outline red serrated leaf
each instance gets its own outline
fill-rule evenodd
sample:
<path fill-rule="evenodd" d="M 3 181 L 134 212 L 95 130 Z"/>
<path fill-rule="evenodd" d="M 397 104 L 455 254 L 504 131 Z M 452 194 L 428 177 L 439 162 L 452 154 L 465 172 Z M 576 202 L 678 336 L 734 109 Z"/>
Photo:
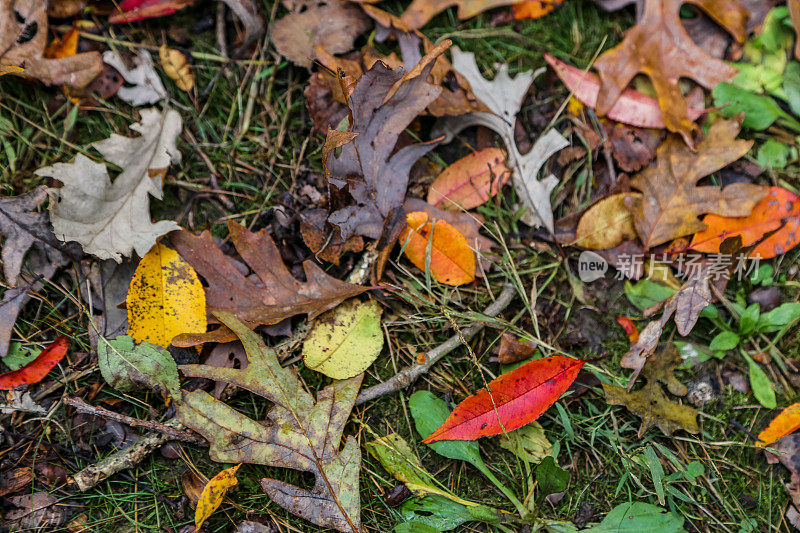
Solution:
<path fill-rule="evenodd" d="M 0 390 L 9 390 L 22 385 L 38 383 L 48 374 L 53 367 L 61 361 L 66 354 L 69 346 L 69 339 L 64 335 L 60 336 L 34 359 L 24 367 L 17 370 L 0 374 Z"/>
<path fill-rule="evenodd" d="M 495 435 L 514 430 L 535 420 L 555 402 L 568 388 L 576 378 L 585 361 L 560 356 L 553 356 L 533 361 L 500 376 L 488 384 L 488 390 L 484 389 L 462 401 L 439 428 L 422 441 L 427 444 L 441 440 L 475 440 L 481 437 Z"/>
<path fill-rule="evenodd" d="M 119 12 L 113 14 L 109 17 L 108 22 L 113 24 L 120 23 L 128 23 L 150 18 L 159 17 L 172 14 L 181 9 L 193 3 L 195 0 L 123 0 L 119 5 Z"/>
<path fill-rule="evenodd" d="M 605 116 L 618 122 L 644 128 L 665 128 L 660 106 L 657 99 L 645 95 L 632 89 L 625 89 L 610 111 Z M 600 82 L 597 75 L 568 65 L 545 53 L 545 58 L 562 81 L 578 100 L 590 108 L 595 108 L 600 88 Z M 705 113 L 705 109 L 688 109 L 690 120 L 695 120 Z"/>

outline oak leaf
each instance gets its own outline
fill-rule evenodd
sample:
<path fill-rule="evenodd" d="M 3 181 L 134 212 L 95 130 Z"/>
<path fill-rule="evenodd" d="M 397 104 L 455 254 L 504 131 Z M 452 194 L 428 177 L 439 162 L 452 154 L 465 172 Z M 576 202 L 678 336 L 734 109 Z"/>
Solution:
<path fill-rule="evenodd" d="M 37 79 L 47 84 L 66 85 L 79 88 L 88 85 L 103 69 L 100 53 L 90 52 L 52 59 L 45 58 L 44 53 L 47 43 L 48 22 L 47 17 L 48 0 L 0 0 L 0 66 L 24 68 L 24 72 L 10 72 Z"/>
<path fill-rule="evenodd" d="M 102 259 L 113 259 L 120 262 L 122 256 L 130 256 L 134 249 L 142 258 L 155 244 L 158 237 L 180 227 L 172 221 L 151 222 L 149 210 L 149 195 L 161 200 L 163 178 L 169 165 L 181 161 L 176 142 L 182 128 L 181 116 L 174 110 L 159 111 L 154 108 L 141 111 L 141 122 L 132 125 L 131 129 L 140 133 L 140 137 L 130 138 L 114 134 L 109 138 L 92 144 L 107 160 L 123 169 L 112 184 L 105 165 L 94 161 L 79 153 L 72 163 L 60 163 L 37 170 L 36 175 L 55 178 L 63 183 L 63 188 L 53 188 L 46 190 L 51 198 L 50 217 L 56 236 L 65 241 L 76 241 L 82 245 L 85 252 Z"/>
<path fill-rule="evenodd" d="M 406 255 L 413 264 L 425 272 L 429 270 L 432 277 L 442 283 L 456 286 L 472 282 L 475 278 L 476 266 L 475 252 L 471 249 L 465 237 L 453 226 L 442 220 L 429 221 L 429 215 L 422 211 L 409 213 L 407 217 L 407 225 L 399 237 L 399 241 Z"/>
<path fill-rule="evenodd" d="M 156 71 L 150 53 L 146 50 L 140 50 L 133 60 L 134 68 L 129 68 L 124 59 L 115 51 L 109 50 L 103 53 L 103 61 L 117 70 L 125 81 L 127 86 L 120 87 L 116 93 L 119 98 L 133 106 L 152 105 L 166 98 L 167 92 Z"/>
<path fill-rule="evenodd" d="M 647 75 L 652 82 L 661 107 L 663 119 L 667 129 L 681 134 L 687 144 L 692 145 L 692 133 L 698 128 L 688 117 L 688 107 L 679 87 L 679 78 L 691 78 L 710 90 L 719 83 L 733 78 L 737 73 L 736 69 L 724 62 L 708 55 L 694 42 L 681 24 L 679 11 L 685 0 L 646 0 L 641 18 L 634 27 L 627 31 L 621 44 L 605 53 L 593 65 L 600 75 L 601 86 L 597 101 L 597 112 L 601 115 L 607 114 L 633 78 L 640 73 Z M 700 8 L 730 33 L 740 44 L 746 39 L 745 23 L 749 12 L 734 0 L 692 0 L 690 3 Z"/>
<path fill-rule="evenodd" d="M 277 247 L 265 230 L 253 233 L 234 221 L 229 221 L 228 225 L 232 242 L 243 259 L 252 268 L 255 277 L 244 276 L 232 262 L 217 246 L 210 232 L 206 231 L 197 236 L 185 231 L 173 233 L 169 238 L 177 251 L 207 282 L 206 295 L 207 308 L 212 311 L 224 311 L 232 314 L 252 328 L 261 325 L 271 325 L 298 314 L 306 314 L 311 318 L 337 306 L 343 301 L 363 292 L 368 288 L 340 281 L 328 275 L 312 261 L 304 261 L 305 283 L 295 279 L 283 263 Z M 173 345 L 188 346 L 209 342 L 228 342 L 236 339 L 236 335 L 225 326 L 207 333 L 179 335 L 173 339 Z"/>
<path fill-rule="evenodd" d="M 725 216 L 748 216 L 753 208 L 768 192 L 765 187 L 744 183 L 736 183 L 723 188 L 716 186 L 696 186 L 699 180 L 737 160 L 749 151 L 753 141 L 736 140 L 740 127 L 736 120 L 719 120 L 710 127 L 707 135 L 698 145 L 695 153 L 675 136 L 669 137 L 658 150 L 656 164 L 645 169 L 631 180 L 631 186 L 642 192 L 643 196 L 629 196 L 624 203 L 633 214 L 636 231 L 645 247 L 649 248 L 679 237 L 692 234 L 705 229 L 705 225 L 697 217 L 703 213 L 712 213 Z"/>

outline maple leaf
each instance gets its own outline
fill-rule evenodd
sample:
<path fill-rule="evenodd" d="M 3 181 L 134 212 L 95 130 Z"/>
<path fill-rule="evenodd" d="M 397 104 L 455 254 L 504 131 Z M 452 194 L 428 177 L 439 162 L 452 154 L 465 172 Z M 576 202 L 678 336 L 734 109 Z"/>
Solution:
<path fill-rule="evenodd" d="M 112 184 L 104 163 L 97 163 L 79 153 L 73 163 L 60 163 L 37 170 L 35 174 L 60 180 L 65 186 L 46 190 L 51 198 L 50 215 L 55 234 L 64 241 L 76 241 L 82 245 L 85 252 L 102 259 L 113 259 L 120 263 L 122 256 L 129 256 L 134 249 L 141 258 L 152 248 L 158 237 L 180 227 L 172 221 L 151 222 L 149 210 L 149 194 L 159 199 L 162 195 L 162 180 L 169 164 L 180 161 L 180 154 L 175 143 L 182 128 L 180 115 L 175 110 L 168 110 L 163 113 L 153 108 L 141 111 L 141 121 L 130 128 L 140 133 L 140 137 L 130 138 L 114 134 L 109 138 L 92 144 L 107 160 L 123 169 Z"/>
<path fill-rule="evenodd" d="M 667 139 L 658 150 L 656 165 L 645 169 L 631 180 L 631 186 L 643 192 L 643 197 L 633 196 L 625 197 L 625 205 L 633 212 L 635 228 L 644 246 L 648 248 L 664 243 L 672 239 L 702 231 L 706 226 L 697 217 L 708 212 L 724 216 L 747 216 L 768 191 L 765 187 L 744 183 L 736 183 L 723 188 L 716 186 L 696 186 L 697 181 L 737 160 L 749 151 L 753 141 L 736 140 L 741 125 L 735 120 L 719 120 L 710 127 L 707 135 L 699 144 L 695 153 L 674 136 Z"/>
<path fill-rule="evenodd" d="M 348 133 L 352 139 L 341 146 L 338 158 L 331 149 L 323 157 L 329 177 L 329 183 L 336 189 L 346 188 L 356 203 L 332 212 L 328 220 L 338 227 L 344 240 L 355 234 L 377 239 L 383 232 L 385 219 L 394 225 L 404 202 L 411 166 L 421 157 L 437 145 L 439 140 L 408 145 L 395 151 L 398 137 L 408 126 L 441 92 L 441 88 L 429 82 L 428 77 L 436 59 L 452 44 L 446 39 L 430 52 L 407 74 L 402 67 L 392 70 L 379 60 L 357 82 L 348 101 L 353 123 Z"/>
<path fill-rule="evenodd" d="M 303 265 L 307 282 L 302 282 L 294 278 L 283 263 L 278 249 L 264 228 L 255 234 L 234 221 L 229 221 L 228 225 L 232 242 L 243 259 L 254 271 L 256 280 L 242 274 L 233 263 L 216 245 L 214 239 L 208 230 L 196 236 L 184 230 L 170 235 L 170 241 L 178 252 L 207 282 L 206 301 L 209 310 L 229 312 L 252 328 L 261 325 L 275 324 L 286 318 L 300 314 L 307 314 L 311 319 L 335 307 L 343 301 L 361 293 L 368 288 L 343 282 L 328 275 L 312 261 L 305 261 Z M 175 346 L 190 346 L 207 342 L 228 342 L 236 339 L 236 335 L 225 326 L 207 333 L 178 335 L 172 341 Z"/>
<path fill-rule="evenodd" d="M 85 87 L 104 69 L 99 52 L 89 52 L 56 59 L 48 59 L 43 56 L 47 41 L 48 25 L 47 16 L 48 0 L 0 0 L 0 66 L 22 67 L 25 71 L 18 74 L 38 79 L 47 84 L 64 84 L 74 87 Z"/>
<path fill-rule="evenodd" d="M 667 129 L 681 134 L 688 145 L 692 146 L 692 134 L 698 127 L 688 118 L 688 106 L 681 93 L 679 82 L 680 78 L 691 78 L 710 90 L 719 83 L 731 79 L 737 74 L 737 70 L 723 61 L 711 57 L 695 44 L 680 22 L 679 11 L 685 0 L 646 0 L 641 18 L 634 27 L 626 31 L 623 42 L 615 48 L 604 53 L 593 65 L 601 77 L 601 89 L 597 101 L 597 112 L 601 115 L 608 113 L 634 76 L 640 73 L 645 74 L 650 78 L 661 106 L 663 119 Z M 748 11 L 734 0 L 693 0 L 689 2 L 701 8 L 740 43 L 744 42 L 746 35 L 745 27 Z"/>

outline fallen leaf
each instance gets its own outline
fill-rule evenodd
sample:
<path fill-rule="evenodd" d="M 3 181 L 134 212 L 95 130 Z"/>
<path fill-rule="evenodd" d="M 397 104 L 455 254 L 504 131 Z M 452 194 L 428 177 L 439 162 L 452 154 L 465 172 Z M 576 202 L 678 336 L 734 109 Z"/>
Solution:
<path fill-rule="evenodd" d="M 497 194 L 500 189 L 508 180 L 510 176 L 510 171 L 505 164 L 505 154 L 499 148 L 487 148 L 472 153 L 450 165 L 431 183 L 427 198 L 427 202 L 442 209 L 449 210 L 469 210 L 481 205 Z"/>
<path fill-rule="evenodd" d="M 489 108 L 491 113 L 481 112 L 450 118 L 442 122 L 439 132 L 446 134 L 445 142 L 449 142 L 457 133 L 469 126 L 482 125 L 494 130 L 503 138 L 508 154 L 508 167 L 512 169 L 512 178 L 517 195 L 526 209 L 521 218 L 524 223 L 533 226 L 542 225 L 552 233 L 554 228 L 550 194 L 557 184 L 557 179 L 551 175 L 540 181 L 536 178 L 540 169 L 553 154 L 569 144 L 557 131 L 552 129 L 538 139 L 531 150 L 524 155 L 520 154 L 515 141 L 514 125 L 523 100 L 535 76 L 532 72 L 519 73 L 513 80 L 509 75 L 507 64 L 499 66 L 494 80 L 488 81 L 480 73 L 473 54 L 463 52 L 456 48 L 452 48 L 454 69 L 467 80 L 477 98 Z"/>
<path fill-rule="evenodd" d="M 65 522 L 69 514 L 67 508 L 57 505 L 58 497 L 44 492 L 33 492 L 35 493 L 8 497 L 8 501 L 18 509 L 12 509 L 5 514 L 4 525 L 15 531 L 21 531 L 38 530 L 43 531 L 56 528 Z"/>
<path fill-rule="evenodd" d="M 642 128 L 664 128 L 665 126 L 659 101 L 627 87 L 620 93 L 618 98 L 605 114 L 606 117 L 618 122 Z M 576 99 L 592 109 L 596 108 L 598 98 L 601 88 L 601 83 L 597 75 L 568 65 L 545 53 L 545 59 Z M 695 120 L 705 113 L 705 109 L 688 109 L 689 120 Z"/>
<path fill-rule="evenodd" d="M 189 500 L 189 504 L 192 509 L 197 509 L 197 504 L 206 485 L 203 478 L 201 478 L 193 469 L 187 469 L 180 475 L 180 481 L 183 492 Z"/>
<path fill-rule="evenodd" d="M 76 241 L 82 245 L 85 252 L 102 259 L 113 259 L 120 263 L 122 256 L 130 256 L 134 249 L 142 257 L 155 245 L 157 237 L 180 227 L 172 221 L 151 222 L 149 210 L 149 194 L 161 200 L 163 179 L 169 164 L 181 161 L 176 142 L 182 128 L 181 116 L 174 110 L 159 111 L 154 108 L 141 111 L 141 121 L 132 125 L 131 129 L 140 133 L 140 137 L 130 138 L 114 134 L 109 138 L 91 144 L 107 160 L 123 169 L 112 185 L 105 164 L 95 162 L 80 153 L 72 163 L 60 163 L 37 170 L 35 174 L 56 179 L 63 183 L 63 188 L 52 188 L 47 190 L 51 200 L 50 217 L 56 236 L 65 241 Z"/>
<path fill-rule="evenodd" d="M 561 356 L 552 356 L 532 361 L 491 381 L 486 388 L 467 398 L 458 405 L 443 424 L 435 431 L 422 441 L 429 444 L 441 440 L 474 440 L 483 436 L 495 435 L 516 429 L 536 419 L 559 398 L 575 379 L 584 362 L 579 360 Z"/>
<path fill-rule="evenodd" d="M 703 223 L 708 227 L 694 235 L 689 247 L 695 250 L 706 253 L 719 253 L 719 247 L 725 239 L 734 236 L 741 236 L 743 246 L 748 246 L 756 242 L 769 232 L 778 230 L 756 246 L 750 253 L 750 257 L 768 259 L 787 252 L 800 243 L 800 198 L 793 193 L 780 187 L 770 187 L 767 195 L 756 205 L 748 216 L 740 217 L 726 217 L 710 214 L 703 218 Z"/>
<path fill-rule="evenodd" d="M 522 341 L 518 340 L 512 335 L 508 333 L 503 333 L 499 346 L 497 350 L 498 359 L 501 364 L 512 364 L 530 358 L 536 351 L 536 344 L 531 341 Z"/>
<path fill-rule="evenodd" d="M 372 364 L 381 352 L 384 342 L 380 319 L 382 310 L 376 301 L 361 302 L 351 300 L 319 316 L 315 321 L 304 342 L 302 351 L 305 366 L 334 379 L 347 379 L 363 372 Z"/>
<path fill-rule="evenodd" d="M 693 146 L 692 133 L 699 128 L 689 119 L 688 106 L 682 95 L 678 82 L 681 77 L 690 77 L 709 90 L 719 83 L 733 78 L 737 73 L 736 69 L 724 62 L 708 55 L 694 43 L 681 24 L 679 12 L 684 0 L 646 0 L 641 20 L 626 32 L 621 44 L 601 55 L 594 64 L 594 68 L 599 72 L 601 85 L 596 108 L 599 115 L 607 115 L 634 76 L 640 73 L 648 76 L 652 82 L 660 105 L 666 129 L 680 134 L 689 146 Z M 693 0 L 693 4 L 701 8 L 740 43 L 744 42 L 746 35 L 745 27 L 748 11 L 733 0 Z"/>
<path fill-rule="evenodd" d="M 797 28 L 800 28 L 800 0 L 787 0 L 787 5 L 789 12 L 791 22 L 797 35 L 794 48 L 794 54 L 795 58 L 800 59 L 800 30 Z"/>
<path fill-rule="evenodd" d="M 221 343 L 216 344 L 204 362 L 207 366 L 218 367 L 244 369 L 249 363 L 245 349 L 238 340 L 233 342 Z M 212 394 L 216 399 L 220 399 L 226 387 L 226 383 L 216 382 Z"/>
<path fill-rule="evenodd" d="M 0 413 L 5 414 L 10 414 L 18 412 L 37 413 L 47 413 L 46 409 L 34 401 L 30 392 L 23 392 L 19 390 L 12 390 L 0 394 Z"/>
<path fill-rule="evenodd" d="M 27 486 L 30 486 L 33 481 L 33 472 L 31 467 L 18 467 L 4 471 L 0 476 L 0 496 L 4 497 L 23 489 Z"/>
<path fill-rule="evenodd" d="M 457 15 L 458 19 L 462 20 L 473 17 L 484 11 L 512 4 L 515 0 L 413 0 L 403 13 L 400 19 L 402 23 L 412 29 L 418 29 L 422 27 L 436 15 L 449 7 L 454 6 L 458 6 Z"/>
<path fill-rule="evenodd" d="M 47 12 L 48 16 L 55 18 L 68 18 L 76 15 L 86 7 L 86 0 L 49 0 L 48 3 Z"/>
<path fill-rule="evenodd" d="M 122 0 L 118 5 L 115 13 L 109 16 L 108 22 L 112 24 L 130 23 L 145 19 L 164 16 L 172 14 L 194 3 L 196 0 Z"/>
<path fill-rule="evenodd" d="M 758 436 L 757 446 L 767 446 L 788 435 L 800 429 L 800 403 L 794 403 L 780 412 Z"/>
<path fill-rule="evenodd" d="M 618 193 L 602 199 L 590 207 L 581 217 L 578 223 L 573 244 L 588 249 L 599 250 L 613 248 L 628 240 L 635 238 L 637 235 L 633 216 L 626 206 L 626 198 L 636 198 L 642 196 L 638 193 Z"/>
<path fill-rule="evenodd" d="M 444 221 L 451 225 L 466 239 L 468 244 L 478 255 L 482 265 L 486 267 L 488 262 L 480 255 L 491 248 L 494 243 L 491 239 L 482 236 L 479 232 L 483 219 L 476 215 L 459 211 L 448 211 L 442 210 L 422 200 L 408 197 L 403 205 L 403 210 L 406 216 L 413 212 L 423 212 L 427 214 L 429 220 L 439 220 Z"/>
<path fill-rule="evenodd" d="M 619 167 L 626 172 L 635 172 L 647 165 L 655 158 L 657 149 L 664 139 L 664 131 L 651 128 L 642 128 L 606 122 L 605 127 L 613 156 Z"/>
<path fill-rule="evenodd" d="M 128 334 L 137 342 L 145 341 L 166 348 L 174 337 L 182 333 L 205 333 L 207 324 L 206 317 L 206 305 L 204 289 L 193 268 L 181 258 L 176 251 L 158 243 L 141 259 L 131 281 L 126 300 L 129 326 Z"/>
<path fill-rule="evenodd" d="M 331 212 L 329 221 L 338 227 L 344 240 L 355 234 L 375 239 L 380 238 L 386 224 L 395 226 L 405 199 L 411 166 L 421 157 L 438 144 L 439 140 L 409 145 L 394 151 L 399 136 L 408 126 L 441 92 L 441 88 L 426 81 L 435 61 L 450 45 L 451 41 L 445 40 L 423 58 L 417 66 L 407 73 L 402 69 L 391 70 L 378 61 L 357 82 L 348 102 L 352 117 L 352 125 L 349 132 L 352 140 L 342 145 L 338 157 L 332 149 L 322 158 L 329 176 L 328 181 L 337 191 L 345 187 L 355 203 Z"/>
<path fill-rule="evenodd" d="M 470 283 L 475 280 L 476 264 L 475 253 L 470 247 L 465 237 L 446 221 L 440 220 L 429 221 L 427 212 L 412 212 L 407 215 L 407 225 L 401 234 L 399 240 L 408 259 L 416 266 L 425 272 L 430 271 L 433 278 L 442 283 L 456 286 Z"/>
<path fill-rule="evenodd" d="M 103 61 L 117 70 L 129 86 L 122 86 L 116 93 L 119 98 L 135 107 L 154 104 L 167 97 L 167 92 L 156 71 L 150 53 L 146 50 L 140 50 L 134 58 L 135 68 L 129 69 L 122 57 L 114 51 L 109 50 L 103 53 Z"/>
<path fill-rule="evenodd" d="M 29 0 L 25 2 L 14 0 L 0 0 L 0 66 L 11 67 L 22 67 L 24 71 L 17 74 L 37 79 L 45 84 L 83 87 L 89 84 L 102 70 L 102 61 L 98 52 L 89 52 L 56 59 L 48 59 L 43 56 L 47 42 L 48 23 L 47 14 L 48 0 Z M 12 69 L 11 74 L 17 69 Z"/>
<path fill-rule="evenodd" d="M 333 225 L 328 222 L 328 212 L 324 209 L 312 209 L 302 213 L 301 217 L 300 230 L 305 243 L 318 259 L 331 262 L 338 265 L 342 254 L 348 252 L 359 252 L 363 250 L 365 245 L 364 240 L 360 235 L 352 235 L 346 241 L 342 240 L 340 232 Z"/>
<path fill-rule="evenodd" d="M 630 318 L 625 316 L 620 316 L 616 318 L 617 323 L 623 328 L 628 338 L 630 343 L 636 343 L 639 338 L 639 332 L 636 326 Z"/>
<path fill-rule="evenodd" d="M 361 293 L 368 288 L 342 282 L 328 275 L 312 261 L 304 261 L 303 266 L 307 282 L 297 281 L 282 262 L 279 250 L 265 230 L 253 233 L 234 221 L 229 221 L 228 226 L 232 242 L 241 256 L 253 270 L 257 279 L 245 276 L 217 246 L 210 232 L 206 231 L 197 236 L 185 231 L 173 233 L 169 238 L 177 251 L 207 282 L 206 303 L 210 311 L 224 311 L 233 314 L 252 328 L 258 325 L 271 325 L 298 314 L 306 314 L 311 319 L 335 307 L 345 300 Z M 202 334 L 182 334 L 172 340 L 173 345 L 186 347 L 207 342 L 228 342 L 236 339 L 236 334 L 224 327 Z"/>
<path fill-rule="evenodd" d="M 512 7 L 514 18 L 518 20 L 523 19 L 538 19 L 550 13 L 559 5 L 564 1 L 562 0 L 525 0 L 525 1 L 513 4 Z"/>
<path fill-rule="evenodd" d="M 79 37 L 79 31 L 73 27 L 60 38 L 56 37 L 44 50 L 43 56 L 48 59 L 59 59 L 73 56 L 77 53 Z"/>
<path fill-rule="evenodd" d="M 303 12 L 293 12 L 275 21 L 271 33 L 271 38 L 277 52 L 296 64 L 309 68 L 315 56 L 315 47 L 319 46 L 330 54 L 346 53 L 352 49 L 355 39 L 371 27 L 370 20 L 357 5 L 338 0 L 322 0 L 315 5 L 307 5 Z"/>
<path fill-rule="evenodd" d="M 0 390 L 9 390 L 22 385 L 35 384 L 42 380 L 63 358 L 66 354 L 70 344 L 69 339 L 65 336 L 61 335 L 43 351 L 32 361 L 22 368 L 12 371 L 0 374 Z"/>
<path fill-rule="evenodd" d="M 163 43 L 159 49 L 159 56 L 165 72 L 176 84 L 178 88 L 184 91 L 189 92 L 194 88 L 194 76 L 188 63 L 185 56 L 179 51 L 168 47 Z"/>
<path fill-rule="evenodd" d="M 225 495 L 230 489 L 238 484 L 236 473 L 241 465 L 240 463 L 234 467 L 223 470 L 209 480 L 203 489 L 197 504 L 195 515 L 195 526 L 199 529 L 208 518 L 220 505 Z"/>
<path fill-rule="evenodd" d="M 551 454 L 553 446 L 547 438 L 543 427 L 539 423 L 534 421 L 522 427 L 500 435 L 499 439 L 499 443 L 501 447 L 508 450 L 519 458 L 530 463 L 537 464 L 543 459 Z"/>
<path fill-rule="evenodd" d="M 137 345 L 131 337 L 125 336 L 120 336 L 113 340 L 101 339 L 98 343 L 98 365 L 104 380 L 114 388 L 123 392 L 137 389 L 144 385 L 154 388 L 173 397 L 178 396 L 180 384 L 177 375 L 177 366 L 172 356 L 165 349 L 147 342 L 143 342 Z"/>
<path fill-rule="evenodd" d="M 616 506 L 605 516 L 599 525 L 586 529 L 587 533 L 620 533 L 630 531 L 657 533 L 685 533 L 686 529 L 683 526 L 685 519 L 661 507 L 643 502 L 626 502 Z"/>
<path fill-rule="evenodd" d="M 705 229 L 705 225 L 698 220 L 697 216 L 707 213 L 729 216 L 747 216 L 768 191 L 765 187 L 744 183 L 735 183 L 724 188 L 713 186 L 695 186 L 697 181 L 738 159 L 748 152 L 752 145 L 752 141 L 738 140 L 739 124 L 736 120 L 719 120 L 709 127 L 707 136 L 698 144 L 696 152 L 691 150 L 677 138 L 673 136 L 667 139 L 658 150 L 656 165 L 645 169 L 631 180 L 631 186 L 641 191 L 644 195 L 625 198 L 625 204 L 633 214 L 636 231 L 645 247 L 649 248 L 679 237 L 692 234 Z"/>

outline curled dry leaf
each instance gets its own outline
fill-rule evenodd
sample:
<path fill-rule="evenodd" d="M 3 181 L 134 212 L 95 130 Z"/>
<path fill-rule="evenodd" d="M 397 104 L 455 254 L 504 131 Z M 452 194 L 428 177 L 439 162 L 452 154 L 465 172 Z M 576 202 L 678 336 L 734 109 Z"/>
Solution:
<path fill-rule="evenodd" d="M 509 333 L 503 333 L 499 346 L 496 351 L 500 364 L 512 364 L 530 358 L 536 351 L 536 344 L 531 341 L 521 341 Z"/>
<path fill-rule="evenodd" d="M 65 241 L 76 241 L 82 245 L 85 252 L 102 259 L 113 259 L 120 263 L 122 256 L 130 256 L 134 250 L 142 257 L 154 246 L 158 237 L 179 227 L 172 221 L 151 222 L 149 210 L 149 195 L 161 200 L 163 178 L 169 165 L 180 161 L 181 157 L 176 145 L 176 140 L 182 129 L 181 116 L 174 110 L 159 111 L 154 108 L 141 111 L 141 121 L 130 127 L 141 135 L 133 139 L 114 134 L 107 139 L 91 144 L 107 160 L 123 169 L 112 184 L 105 164 L 95 162 L 79 153 L 73 163 L 59 163 L 36 171 L 36 175 L 54 178 L 64 183 L 62 188 L 53 188 L 46 190 L 51 198 L 50 217 L 56 236 Z"/>
<path fill-rule="evenodd" d="M 207 324 L 205 295 L 203 287 L 194 270 L 176 251 L 158 243 L 141 259 L 131 281 L 126 300 L 129 326 L 128 334 L 138 342 L 145 341 L 166 348 L 175 336 L 184 333 L 205 333 Z"/>
<path fill-rule="evenodd" d="M 487 148 L 473 153 L 455 162 L 446 168 L 431 184 L 427 198 L 428 203 L 445 210 L 468 210 L 483 204 L 496 194 L 508 180 L 510 176 L 510 171 L 505 164 L 505 155 L 503 151 L 497 148 Z"/>
<path fill-rule="evenodd" d="M 116 93 L 119 98 L 133 106 L 152 105 L 166 98 L 167 92 L 161 80 L 155 70 L 151 55 L 147 50 L 140 50 L 134 58 L 135 67 L 130 70 L 122 57 L 114 51 L 109 50 L 103 53 L 103 61 L 117 70 L 129 86 L 120 87 Z"/>
<path fill-rule="evenodd" d="M 32 361 L 22 368 L 12 371 L 0 374 L 0 390 L 9 390 L 22 385 L 27 385 L 37 383 L 43 379 L 63 358 L 67 353 L 70 343 L 68 338 L 62 335 L 55 340 Z"/>
<path fill-rule="evenodd" d="M 616 247 L 624 241 L 636 238 L 636 231 L 632 214 L 626 206 L 626 198 L 641 197 L 640 193 L 619 193 L 598 201 L 586 211 L 578 222 L 574 244 L 587 249 L 601 250 Z"/>
<path fill-rule="evenodd" d="M 423 442 L 430 443 L 442 440 L 475 440 L 481 437 L 499 434 L 516 429 L 536 419 L 556 401 L 568 389 L 584 365 L 583 361 L 561 356 L 552 356 L 532 361 L 491 381 L 484 389 L 462 401 L 439 428 L 425 438 Z"/>
<path fill-rule="evenodd" d="M 307 314 L 311 319 L 335 307 L 345 300 L 363 292 L 368 288 L 342 282 L 328 275 L 312 261 L 304 261 L 303 266 L 307 282 L 301 282 L 294 278 L 283 263 L 277 247 L 265 230 L 253 233 L 234 221 L 229 221 L 228 225 L 232 242 L 241 256 L 254 271 L 255 279 L 241 273 L 234 264 L 217 246 L 210 232 L 206 231 L 197 236 L 185 231 L 173 233 L 169 239 L 178 252 L 207 282 L 206 301 L 209 310 L 230 312 L 252 328 L 261 325 L 271 325 L 298 314 Z M 203 334 L 184 334 L 174 338 L 172 342 L 178 346 L 190 346 L 207 342 L 229 342 L 237 338 L 226 326 Z"/>
<path fill-rule="evenodd" d="M 407 215 L 407 226 L 400 235 L 399 242 L 404 248 L 404 252 L 411 262 L 423 271 L 427 271 L 429 266 L 431 275 L 438 281 L 445 284 L 456 286 L 472 282 L 475 278 L 476 268 L 475 252 L 471 249 L 465 237 L 455 228 L 444 220 L 429 221 L 428 213 L 422 212 L 412 212 Z"/>
<path fill-rule="evenodd" d="M 54 59 L 45 58 L 44 53 L 47 42 L 48 21 L 47 16 L 48 0 L 0 0 L 0 66 L 21 68 L 25 71 L 18 74 L 37 79 L 47 84 L 66 85 L 79 88 L 87 85 L 102 71 L 102 61 L 98 52 L 90 52 Z M 15 73 L 15 68 L 9 73 Z"/>
<path fill-rule="evenodd" d="M 638 23 L 626 32 L 622 43 L 601 55 L 593 66 L 599 72 L 601 85 L 596 108 L 599 115 L 607 115 L 631 80 L 639 73 L 647 75 L 652 82 L 661 107 L 662 115 L 666 128 L 681 135 L 688 145 L 693 146 L 692 133 L 698 129 L 689 117 L 688 106 L 679 87 L 679 78 L 691 78 L 710 90 L 719 83 L 733 78 L 737 73 L 736 69 L 724 62 L 708 55 L 694 43 L 681 24 L 679 12 L 684 0 L 646 0 L 642 16 Z M 739 43 L 743 43 L 746 36 L 745 23 L 749 12 L 734 0 L 693 0 L 691 3 L 701 8 L 721 26 L 730 32 Z"/>
<path fill-rule="evenodd" d="M 34 530 L 43 531 L 55 529 L 66 521 L 69 515 L 68 508 L 57 505 L 58 497 L 44 492 L 34 492 L 34 493 L 7 497 L 9 501 L 16 509 L 9 510 L 4 517 L 3 525 L 13 531 L 29 531 Z"/>
<path fill-rule="evenodd" d="M 199 529 L 202 525 L 221 504 L 224 497 L 229 490 L 238 484 L 236 474 L 241 464 L 235 466 L 221 471 L 216 475 L 210 479 L 203 489 L 198 500 L 195 515 L 195 527 Z"/>
<path fill-rule="evenodd" d="M 721 245 L 725 239 L 734 236 L 741 236 L 743 246 L 748 246 L 756 242 L 769 232 L 776 231 L 761 242 L 750 252 L 750 256 L 768 259 L 787 252 L 800 243 L 800 198 L 795 194 L 780 187 L 770 187 L 767 195 L 756 205 L 748 216 L 740 217 L 727 217 L 711 214 L 703 218 L 703 223 L 708 227 L 694 235 L 689 247 L 695 250 L 706 253 L 719 253 Z"/>
<path fill-rule="evenodd" d="M 761 432 L 758 436 L 757 446 L 767 446 L 788 435 L 800 429 L 800 403 L 794 403 L 783 410 L 771 421 L 768 427 Z"/>
<path fill-rule="evenodd" d="M 159 49 L 159 55 L 164 72 L 175 82 L 179 89 L 188 92 L 192 90 L 194 86 L 194 76 L 188 63 L 185 56 L 179 51 L 168 47 L 163 43 Z"/>

